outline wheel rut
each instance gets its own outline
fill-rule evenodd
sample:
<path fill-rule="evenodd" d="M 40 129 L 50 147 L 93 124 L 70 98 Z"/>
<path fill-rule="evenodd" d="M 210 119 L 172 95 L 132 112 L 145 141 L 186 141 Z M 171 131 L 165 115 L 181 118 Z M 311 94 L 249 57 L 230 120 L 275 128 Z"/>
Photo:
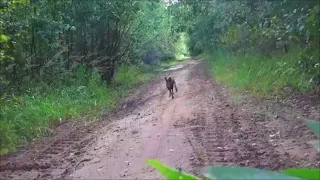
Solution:
<path fill-rule="evenodd" d="M 169 97 L 165 85 L 164 77 L 161 76 L 137 90 L 127 98 L 123 100 L 115 113 L 102 115 L 101 120 L 92 123 L 78 122 L 64 122 L 54 131 L 53 135 L 31 145 L 21 152 L 1 158 L 0 166 L 0 176 L 9 179 L 126 179 L 159 179 L 164 178 L 152 168 L 146 164 L 146 159 L 156 159 L 178 169 L 200 176 L 200 168 L 207 166 L 223 166 L 227 165 L 252 167 L 270 170 L 279 170 L 294 167 L 304 167 L 315 168 L 319 167 L 320 155 L 308 142 L 316 138 L 301 121 L 292 118 L 290 109 L 295 111 L 298 107 L 291 105 L 289 109 L 277 104 L 272 107 L 272 112 L 268 112 L 269 102 L 264 101 L 258 102 L 251 97 L 234 100 L 229 88 L 216 82 L 207 71 L 207 64 L 203 61 L 188 61 L 180 68 L 165 72 L 167 76 L 171 76 L 175 78 L 179 91 L 175 95 L 174 100 Z M 320 117 L 314 113 L 311 117 Z"/>

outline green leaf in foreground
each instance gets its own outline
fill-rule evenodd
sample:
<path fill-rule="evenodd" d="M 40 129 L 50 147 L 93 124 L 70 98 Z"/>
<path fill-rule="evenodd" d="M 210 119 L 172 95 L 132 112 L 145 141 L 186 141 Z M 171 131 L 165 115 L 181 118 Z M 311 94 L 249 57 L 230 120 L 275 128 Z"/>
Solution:
<path fill-rule="evenodd" d="M 177 179 L 186 180 L 184 179 L 193 180 L 200 180 L 200 178 L 184 173 L 178 171 L 167 166 L 163 164 L 157 160 L 148 160 L 147 163 L 151 166 L 158 170 L 158 172 L 159 172 L 168 179 Z"/>
<path fill-rule="evenodd" d="M 317 136 L 318 137 L 320 138 L 320 121 L 308 120 L 306 120 L 306 123 L 307 125 Z"/>
<path fill-rule="evenodd" d="M 283 179 L 290 180 L 301 180 L 300 178 L 296 177 L 294 177 L 279 173 L 275 172 L 258 169 L 253 168 L 241 167 L 230 167 L 219 166 L 215 167 L 207 167 L 203 169 L 202 169 L 201 173 L 208 178 L 218 180 L 223 179 L 236 180 L 234 179 L 251 180 L 266 180 L 266 179 L 270 180 L 274 179 L 275 180 Z"/>
<path fill-rule="evenodd" d="M 297 177 L 307 180 L 319 180 L 320 178 L 320 169 L 301 169 L 293 168 L 291 169 L 287 169 L 280 172 L 283 174 L 284 174 Z"/>

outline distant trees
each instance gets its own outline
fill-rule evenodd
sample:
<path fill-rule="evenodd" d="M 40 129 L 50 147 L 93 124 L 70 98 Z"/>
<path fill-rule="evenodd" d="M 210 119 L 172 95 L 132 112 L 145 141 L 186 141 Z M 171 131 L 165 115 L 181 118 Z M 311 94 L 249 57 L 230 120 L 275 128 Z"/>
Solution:
<path fill-rule="evenodd" d="M 257 53 L 265 56 L 269 56 L 286 53 L 290 53 L 293 49 L 301 51 L 299 65 L 303 72 L 312 74 L 314 77 L 312 81 L 316 83 L 320 83 L 319 61 L 319 48 L 320 37 L 319 39 L 320 29 L 319 25 L 320 17 L 320 10 L 319 1 L 315 0 L 303 1 L 290 1 L 286 0 L 270 1 L 262 1 L 248 0 L 238 1 L 216 0 L 197 1 L 185 0 L 181 0 L 173 6 L 180 6 L 180 16 L 186 16 L 177 18 L 183 19 L 184 23 L 177 28 L 182 28 L 189 33 L 190 39 L 189 47 L 193 54 L 198 54 L 206 50 L 214 50 L 218 48 L 222 48 L 227 49 L 235 55 L 249 53 Z"/>
<path fill-rule="evenodd" d="M 15 91 L 24 90 L 19 88 L 25 88 L 41 82 L 50 85 L 60 82 L 67 82 L 67 79 L 73 78 L 73 71 L 81 66 L 86 66 L 88 70 L 98 69 L 102 80 L 109 82 L 112 80 L 116 66 L 122 63 L 135 63 L 142 61 L 147 52 L 150 43 L 158 48 L 161 53 L 163 58 L 171 52 L 170 47 L 173 43 L 171 36 L 171 30 L 172 20 L 169 16 L 162 1 L 152 1 L 130 0 L 121 1 L 107 0 L 102 1 L 98 0 L 84 1 L 80 0 L 21 0 L 9 1 L 4 0 L 0 2 L 0 62 L 1 68 L 0 77 L 0 81 Z"/>

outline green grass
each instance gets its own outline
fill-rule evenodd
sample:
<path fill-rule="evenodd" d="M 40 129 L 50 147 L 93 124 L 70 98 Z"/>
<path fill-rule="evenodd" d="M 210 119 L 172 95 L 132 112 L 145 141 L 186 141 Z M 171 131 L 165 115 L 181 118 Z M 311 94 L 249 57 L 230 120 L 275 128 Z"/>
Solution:
<path fill-rule="evenodd" d="M 179 60 L 173 60 L 165 61 L 161 62 L 160 67 L 164 69 L 172 67 L 177 65 L 183 62 L 189 60 L 187 59 L 181 59 Z"/>
<path fill-rule="evenodd" d="M 68 119 L 78 120 L 82 117 L 87 117 L 84 119 L 93 119 L 100 116 L 102 112 L 109 110 L 117 106 L 117 103 L 120 98 L 126 96 L 130 90 L 138 84 L 146 82 L 152 78 L 154 74 L 148 69 L 135 66 L 120 67 L 115 75 L 115 80 L 120 86 L 114 87 L 100 82 L 99 75 L 95 74 L 87 74 L 80 70 L 77 77 L 70 86 L 61 86 L 56 88 L 52 87 L 47 89 L 46 91 L 38 92 L 36 90 L 28 95 L 6 97 L 2 97 L 1 101 L 0 118 L 0 155 L 16 151 L 18 147 L 31 140 L 47 134 L 49 129 L 54 128 L 61 121 Z"/>
<path fill-rule="evenodd" d="M 266 97 L 279 96 L 283 96 L 283 88 L 288 87 L 292 88 L 296 91 L 303 92 L 308 92 L 312 90 L 312 88 L 310 80 L 312 76 L 302 73 L 297 65 L 299 58 L 299 52 L 293 52 L 289 54 L 281 56 L 276 56 L 268 58 L 256 55 L 238 56 L 232 56 L 221 51 L 202 55 L 202 58 L 208 60 L 212 66 L 212 71 L 217 82 L 225 83 L 239 89 L 245 89 L 251 91 L 254 95 Z"/>

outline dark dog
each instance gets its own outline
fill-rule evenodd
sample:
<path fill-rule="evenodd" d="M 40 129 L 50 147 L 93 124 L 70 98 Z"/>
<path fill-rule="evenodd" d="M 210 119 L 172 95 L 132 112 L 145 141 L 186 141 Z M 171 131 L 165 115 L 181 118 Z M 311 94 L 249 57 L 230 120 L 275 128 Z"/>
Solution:
<path fill-rule="evenodd" d="M 174 99 L 174 95 L 173 88 L 174 86 L 177 93 L 178 91 L 175 80 L 173 78 L 169 77 L 170 78 L 165 77 L 166 82 L 166 86 L 169 91 L 169 98 L 171 95 L 172 99 Z"/>

